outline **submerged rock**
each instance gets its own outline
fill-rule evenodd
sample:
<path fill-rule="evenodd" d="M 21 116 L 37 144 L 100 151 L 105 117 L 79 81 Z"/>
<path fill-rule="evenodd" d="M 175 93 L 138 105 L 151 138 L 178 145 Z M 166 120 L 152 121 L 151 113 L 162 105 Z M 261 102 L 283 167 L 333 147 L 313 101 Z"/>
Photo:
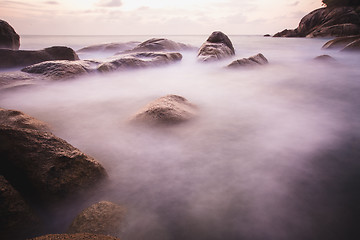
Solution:
<path fill-rule="evenodd" d="M 28 239 L 31 240 L 119 240 L 121 239 L 110 236 L 96 234 L 86 233 L 78 233 L 76 234 L 51 234 L 34 238 Z"/>
<path fill-rule="evenodd" d="M 176 95 L 167 95 L 156 100 L 150 103 L 141 110 L 132 118 L 132 122 L 142 123 L 149 124 L 175 124 L 184 122 L 194 118 L 197 110 L 195 105 L 189 102 L 184 98 L 180 96 Z"/>
<path fill-rule="evenodd" d="M 79 60 L 78 56 L 71 48 L 59 46 L 52 47 L 46 48 L 42 50 L 33 51 L 25 50 L 18 50 L 0 49 L 0 68 L 7 68 L 22 67 L 42 62 L 46 61 L 61 60 L 68 60 L 70 61 Z"/>
<path fill-rule="evenodd" d="M 18 50 L 20 46 L 20 38 L 18 34 L 15 31 L 12 26 L 5 21 L 4 20 L 0 20 L 0 49 L 3 48 L 7 49 Z M 1 63 L 0 65 L 1 67 Z"/>
<path fill-rule="evenodd" d="M 321 62 L 336 62 L 336 60 L 332 57 L 328 55 L 322 55 L 315 57 L 314 60 Z"/>
<path fill-rule="evenodd" d="M 176 42 L 168 39 L 160 38 L 152 38 L 140 44 L 132 49 L 128 51 L 123 52 L 125 53 L 144 52 L 165 52 L 190 50 L 194 50 L 195 48 L 189 45 L 181 43 Z"/>
<path fill-rule="evenodd" d="M 140 43 L 141 42 L 132 41 L 131 42 L 119 43 L 114 43 L 100 44 L 88 46 L 80 49 L 75 52 L 81 53 L 88 52 L 105 52 L 103 51 L 110 52 L 115 52 L 124 51 L 132 49 Z"/>
<path fill-rule="evenodd" d="M 228 65 L 229 68 L 233 68 L 246 67 L 252 66 L 263 65 L 268 64 L 268 60 L 260 53 L 258 54 L 248 58 L 245 58 L 233 61 L 232 63 Z"/>
<path fill-rule="evenodd" d="M 314 10 L 302 18 L 297 28 L 293 30 L 285 30 L 281 32 L 275 34 L 274 37 L 329 37 L 333 36 L 337 37 L 342 36 L 347 36 L 356 34 L 360 34 L 360 17 L 357 12 L 355 7 L 337 7 L 333 8 L 327 7 Z"/>
<path fill-rule="evenodd" d="M 94 204 L 88 208 L 82 211 L 73 221 L 69 228 L 68 233 L 90 233 L 108 235 L 119 237 L 123 229 L 124 225 L 124 221 L 126 213 L 126 209 L 119 205 L 106 201 L 101 201 L 101 202 Z"/>
<path fill-rule="evenodd" d="M 210 61 L 220 60 L 221 59 L 230 57 L 233 55 L 235 55 L 235 51 L 233 46 L 229 38 L 223 33 L 218 31 L 212 33 L 207 40 L 200 48 L 198 54 L 198 60 L 205 62 Z"/>
<path fill-rule="evenodd" d="M 101 72 L 106 72 L 118 70 L 125 70 L 150 67 L 165 65 L 179 61 L 182 59 L 182 55 L 179 53 L 157 52 L 145 52 L 141 53 L 136 53 L 124 55 L 121 55 L 114 59 L 110 61 L 100 64 L 97 70 Z"/>

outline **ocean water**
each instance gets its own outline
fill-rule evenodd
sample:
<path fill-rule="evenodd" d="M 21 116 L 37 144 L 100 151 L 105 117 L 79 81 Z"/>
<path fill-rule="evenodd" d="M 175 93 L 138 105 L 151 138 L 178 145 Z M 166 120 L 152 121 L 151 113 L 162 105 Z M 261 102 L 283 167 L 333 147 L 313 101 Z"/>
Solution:
<path fill-rule="evenodd" d="M 229 36 L 236 50 L 236 57 L 215 63 L 203 64 L 196 61 L 196 51 L 183 52 L 182 62 L 164 67 L 87 76 L 65 81 L 45 82 L 36 86 L 0 93 L 0 107 L 19 110 L 50 124 L 55 134 L 100 161 L 109 173 L 109 182 L 86 200 L 65 208 L 54 218 L 49 220 L 49 232 L 65 232 L 74 216 L 82 209 L 99 200 L 108 200 L 128 207 L 126 223 L 122 228 L 121 239 L 250 239 L 359 239 L 360 207 L 360 54 L 321 50 L 321 46 L 329 39 L 267 38 L 260 36 Z M 146 104 L 167 94 L 181 95 L 199 107 L 196 118 L 188 123 L 166 128 L 146 128 L 129 124 L 129 119 Z M 21 49 L 38 49 L 55 45 L 69 46 L 76 50 L 89 45 L 113 42 L 143 41 L 153 37 L 164 37 L 199 47 L 208 36 L 21 36 Z M 229 70 L 223 68 L 233 60 L 251 56 L 261 52 L 269 61 L 269 65 L 248 69 Z M 315 57 L 326 53 L 337 59 L 334 63 L 313 61 Z M 104 54 L 78 54 L 83 59 L 105 58 Z"/>

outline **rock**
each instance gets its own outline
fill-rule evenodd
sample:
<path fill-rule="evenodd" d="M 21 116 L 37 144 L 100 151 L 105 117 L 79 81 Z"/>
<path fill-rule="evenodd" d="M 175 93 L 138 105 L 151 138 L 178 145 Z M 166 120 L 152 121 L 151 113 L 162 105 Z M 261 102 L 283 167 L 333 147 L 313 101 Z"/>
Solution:
<path fill-rule="evenodd" d="M 124 51 L 132 49 L 137 46 L 140 42 L 132 41 L 131 42 L 121 43 L 114 43 L 100 44 L 88 46 L 80 49 L 75 52 L 81 53 L 88 52 L 105 52 L 103 51 L 110 52 L 115 52 Z"/>
<path fill-rule="evenodd" d="M 341 51 L 360 51 L 360 38 L 350 43 L 344 47 Z"/>
<path fill-rule="evenodd" d="M 200 48 L 198 54 L 198 60 L 205 62 L 210 61 L 219 60 L 225 58 L 232 57 L 230 56 L 235 55 L 235 51 L 232 44 L 230 40 L 224 33 L 220 32 L 213 32 L 207 40 Z"/>
<path fill-rule="evenodd" d="M 266 34 L 262 36 L 266 37 L 271 37 L 271 35 L 269 34 Z"/>
<path fill-rule="evenodd" d="M 192 104 L 182 97 L 177 95 L 167 95 L 156 100 L 150 103 L 141 110 L 132 118 L 132 122 L 150 124 L 168 124 L 170 125 L 185 122 L 195 117 L 196 110 L 196 106 Z"/>
<path fill-rule="evenodd" d="M 46 61 L 61 60 L 67 60 L 71 61 L 75 60 L 79 60 L 78 56 L 72 49 L 67 47 L 56 46 L 54 47 L 46 48 L 42 50 L 34 51 L 22 50 L 18 50 L 0 49 L 0 68 L 7 68 L 22 67 L 42 62 Z"/>
<path fill-rule="evenodd" d="M 110 236 L 101 235 L 97 234 L 83 233 L 79 233 L 75 234 L 52 234 L 38 237 L 30 239 L 28 240 L 119 240 L 121 239 Z"/>
<path fill-rule="evenodd" d="M 176 42 L 168 39 L 160 38 L 152 38 L 140 44 L 131 50 L 123 52 L 124 53 L 146 52 L 166 52 L 179 51 L 190 50 L 194 50 L 195 48 L 189 45 L 181 43 Z"/>
<path fill-rule="evenodd" d="M 105 170 L 97 161 L 83 153 L 65 141 L 55 136 L 51 133 L 32 129 L 42 125 L 37 124 L 24 128 L 27 124 L 26 120 L 21 123 L 16 123 L 16 119 L 26 119 L 26 117 L 14 117 L 15 123 L 9 123 L 10 119 L 0 126 L 0 160 L 0 172 L 24 197 L 35 201 L 49 204 L 76 194 L 86 190 L 103 180 L 107 175 Z"/>
<path fill-rule="evenodd" d="M 313 11 L 302 18 L 297 28 L 293 30 L 285 30 L 274 35 L 274 37 L 326 37 L 335 36 L 335 37 L 352 35 L 355 34 L 360 34 L 360 17 L 356 10 L 356 7 L 339 7 L 331 8 L 327 7 L 325 8 L 321 8 Z"/>
<path fill-rule="evenodd" d="M 260 53 L 256 55 L 248 58 L 245 58 L 233 61 L 232 63 L 227 66 L 230 68 L 235 68 L 252 66 L 263 65 L 268 64 L 268 60 Z"/>
<path fill-rule="evenodd" d="M 33 234 L 39 231 L 38 227 L 39 223 L 39 220 L 25 201 L 18 191 L 14 189 L 8 181 L 3 177 L 5 176 L 0 175 L 0 216 L 1 214 L 0 223 L 0 235 L 2 239 L 24 239 L 28 236 Z"/>
<path fill-rule="evenodd" d="M 102 201 L 97 203 L 82 211 L 73 221 L 69 228 L 68 233 L 82 233 L 84 232 L 96 234 L 110 235 L 112 236 L 119 237 L 123 229 L 126 210 L 125 208 L 119 205 L 106 201 Z"/>
<path fill-rule="evenodd" d="M 325 49 L 342 49 L 347 45 L 352 42 L 358 39 L 360 39 L 360 35 L 354 35 L 356 36 L 339 37 L 331 40 L 325 43 L 322 48 Z"/>
<path fill-rule="evenodd" d="M 32 74 L 27 73 L 19 71 L 16 71 L 12 72 L 0 72 L 0 90 L 8 90 L 22 87 L 27 86 L 34 85 L 38 80 L 42 80 L 39 76 L 35 76 Z"/>
<path fill-rule="evenodd" d="M 324 62 L 336 62 L 336 60 L 332 57 L 328 55 L 321 55 L 314 58 L 315 61 Z"/>
<path fill-rule="evenodd" d="M 3 20 L 0 20 L 0 48 L 10 49 L 14 50 L 18 50 L 20 46 L 20 38 L 19 36 L 11 26 L 10 24 Z"/>
<path fill-rule="evenodd" d="M 112 60 L 99 65 L 98 71 L 102 72 L 106 72 L 118 70 L 125 70 L 150 67 L 165 65 L 179 61 L 182 59 L 182 55 L 179 53 L 154 52 L 145 52 L 143 53 L 138 53 L 123 55 L 121 55 L 116 58 Z"/>

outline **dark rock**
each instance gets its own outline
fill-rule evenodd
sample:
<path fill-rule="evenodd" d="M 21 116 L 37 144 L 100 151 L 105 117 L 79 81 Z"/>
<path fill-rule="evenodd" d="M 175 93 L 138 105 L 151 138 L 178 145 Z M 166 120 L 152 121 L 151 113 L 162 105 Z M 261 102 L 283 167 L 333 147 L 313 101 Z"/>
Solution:
<path fill-rule="evenodd" d="M 130 41 L 132 42 L 120 43 L 114 43 L 100 44 L 88 46 L 80 49 L 75 52 L 81 53 L 88 52 L 105 52 L 103 51 L 110 52 L 115 52 L 124 51 L 132 49 L 137 46 L 140 42 Z"/>
<path fill-rule="evenodd" d="M 245 58 L 233 61 L 232 63 L 227 66 L 230 68 L 235 68 L 252 66 L 263 65 L 268 64 L 268 60 L 260 53 L 256 55 L 248 58 Z"/>
<path fill-rule="evenodd" d="M 120 236 L 124 226 L 124 221 L 126 212 L 125 208 L 119 205 L 106 201 L 101 201 L 101 202 L 94 204 L 88 208 L 82 211 L 73 221 L 69 228 L 68 233 L 84 233 L 82 232 L 97 234 L 109 235 L 113 236 L 118 237 Z"/>
<path fill-rule="evenodd" d="M 285 30 L 274 35 L 274 37 L 324 37 L 335 36 L 335 37 L 352 35 L 356 34 L 360 34 L 360 16 L 356 11 L 356 7 L 341 7 L 331 8 L 327 7 L 325 8 L 321 8 L 313 11 L 302 18 L 297 28 L 293 30 Z"/>
<path fill-rule="evenodd" d="M 18 191 L 14 189 L 8 181 L 3 177 L 5 176 L 0 175 L 0 216 L 1 214 L 0 223 L 0 233 L 1 239 L 24 239 L 28 236 L 33 234 L 39 231 L 38 227 L 39 223 L 39 220 L 25 201 Z"/>
<path fill-rule="evenodd" d="M 360 38 L 350 43 L 344 47 L 341 51 L 360 51 Z"/>
<path fill-rule="evenodd" d="M 271 35 L 269 34 L 266 34 L 262 36 L 266 37 L 271 37 Z"/>
<path fill-rule="evenodd" d="M 212 61 L 230 57 L 235 54 L 235 51 L 232 44 L 230 40 L 224 33 L 220 32 L 213 32 L 207 40 L 200 48 L 198 54 L 198 60 L 206 62 L 207 61 Z"/>
<path fill-rule="evenodd" d="M 196 111 L 196 106 L 187 101 L 186 99 L 180 96 L 174 95 L 167 95 L 156 100 L 150 103 L 141 110 L 132 118 L 132 122 L 142 123 L 149 124 L 175 124 L 184 122 L 194 118 Z"/>
<path fill-rule="evenodd" d="M 357 35 L 355 36 L 339 37 L 331 40 L 325 43 L 322 48 L 325 49 L 343 49 L 345 46 L 358 39 L 360 39 L 360 35 Z"/>
<path fill-rule="evenodd" d="M 72 61 L 75 60 L 79 60 L 79 58 L 75 52 L 71 48 L 58 46 L 36 51 L 18 50 L 0 49 L 0 68 L 7 68 L 22 67 L 42 62 L 46 61 L 61 60 L 68 60 Z"/>
<path fill-rule="evenodd" d="M 179 61 L 182 59 L 182 55 L 179 53 L 154 52 L 144 52 L 142 53 L 138 53 L 123 55 L 119 56 L 113 60 L 103 63 L 98 67 L 98 71 L 102 72 L 106 72 L 118 70 L 126 70 L 149 67 L 165 65 Z"/>
<path fill-rule="evenodd" d="M 194 50 L 195 48 L 189 45 L 181 43 L 176 42 L 168 39 L 160 38 L 152 38 L 140 44 L 131 50 L 123 52 L 124 53 L 145 52 L 165 52 L 190 50 Z"/>
<path fill-rule="evenodd" d="M 336 60 L 332 57 L 328 55 L 322 55 L 315 57 L 314 60 L 321 62 L 336 62 Z"/>
<path fill-rule="evenodd" d="M 0 48 L 10 49 L 14 50 L 18 50 L 20 46 L 20 38 L 18 34 L 15 31 L 6 21 L 0 20 Z"/>
<path fill-rule="evenodd" d="M 28 240 L 119 240 L 121 239 L 110 236 L 96 234 L 84 233 L 78 233 L 76 234 L 52 234 L 38 237 L 30 239 Z"/>

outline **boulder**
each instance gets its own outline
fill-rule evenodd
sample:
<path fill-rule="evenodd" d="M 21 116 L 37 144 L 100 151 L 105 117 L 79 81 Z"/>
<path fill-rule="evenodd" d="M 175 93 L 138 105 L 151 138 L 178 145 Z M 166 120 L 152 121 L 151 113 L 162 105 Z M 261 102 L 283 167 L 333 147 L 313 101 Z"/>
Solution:
<path fill-rule="evenodd" d="M 140 42 L 132 41 L 131 42 L 119 43 L 114 43 L 100 44 L 88 46 L 80 49 L 75 52 L 81 53 L 92 52 L 115 52 L 124 51 L 132 49 L 137 46 Z"/>
<path fill-rule="evenodd" d="M 269 34 L 266 34 L 262 36 L 266 37 L 271 37 L 271 35 Z"/>
<path fill-rule="evenodd" d="M 168 39 L 160 38 L 152 38 L 140 44 L 131 50 L 129 50 L 122 53 L 126 53 L 145 52 L 168 52 L 177 51 L 194 50 L 195 48 L 189 45 L 181 43 L 176 42 Z"/>
<path fill-rule="evenodd" d="M 200 48 L 198 52 L 198 60 L 205 62 L 210 61 L 219 60 L 225 58 L 232 57 L 230 56 L 235 55 L 235 51 L 233 46 L 229 38 L 224 33 L 217 31 L 218 32 L 213 32 L 207 40 Z"/>
<path fill-rule="evenodd" d="M 323 62 L 327 62 L 331 63 L 329 62 L 333 63 L 337 61 L 332 57 L 328 55 L 321 55 L 314 58 L 315 61 Z"/>
<path fill-rule="evenodd" d="M 71 48 L 59 46 L 52 47 L 46 48 L 42 50 L 33 51 L 23 50 L 18 50 L 0 49 L 0 69 L 7 68 L 23 67 L 26 66 L 46 61 L 61 60 L 67 60 L 71 61 L 75 60 L 79 60 L 78 56 Z"/>
<path fill-rule="evenodd" d="M 360 38 L 350 43 L 344 47 L 341 51 L 360 51 Z"/>
<path fill-rule="evenodd" d="M 10 24 L 3 20 L 0 20 L 0 48 L 10 49 L 14 50 L 18 50 L 20 46 L 20 38 L 19 36 L 11 26 Z"/>
<path fill-rule="evenodd" d="M 338 37 L 327 42 L 321 47 L 324 49 L 343 49 L 345 46 L 358 39 L 360 39 L 360 35 L 354 35 L 356 36 Z"/>
<path fill-rule="evenodd" d="M 86 233 L 78 233 L 76 234 L 51 234 L 34 238 L 28 239 L 31 240 L 119 240 L 121 239 L 110 236 L 96 234 Z"/>
<path fill-rule="evenodd" d="M 125 70 L 150 67 L 165 65 L 179 61 L 182 59 L 182 55 L 180 53 L 158 52 L 145 52 L 141 53 L 136 53 L 124 55 L 120 55 L 113 58 L 113 60 L 100 64 L 97 70 L 101 72 L 106 72 L 118 70 Z"/>
<path fill-rule="evenodd" d="M 333 36 L 337 37 L 342 36 L 346 36 L 356 34 L 360 34 L 360 17 L 356 10 L 356 7 L 337 7 L 333 8 L 328 7 L 324 8 L 316 9 L 302 18 L 297 28 L 293 30 L 285 30 L 274 35 L 274 37 L 328 37 Z"/>
<path fill-rule="evenodd" d="M 68 230 L 68 233 L 88 233 L 108 235 L 119 237 L 123 229 L 124 225 L 124 221 L 126 213 L 126 209 L 119 205 L 106 201 L 101 201 L 101 202 L 94 204 L 88 208 L 82 211 L 73 221 L 71 225 Z"/>
<path fill-rule="evenodd" d="M 5 176 L 0 175 L 0 216 L 1 214 L 0 223 L 0 235 L 2 239 L 24 239 L 28 236 L 33 234 L 39 231 L 38 227 L 39 223 L 39 220 L 25 201 L 18 191 L 14 189 L 12 185 L 3 177 Z"/>
<path fill-rule="evenodd" d="M 230 68 L 236 68 L 254 66 L 263 65 L 268 64 L 268 60 L 260 53 L 256 55 L 248 58 L 245 58 L 233 61 L 232 63 L 227 66 Z"/>
<path fill-rule="evenodd" d="M 42 80 L 40 76 L 36 76 L 36 75 L 23 72 L 19 71 L 15 71 L 13 72 L 0 72 L 0 91 L 2 90 L 6 90 L 18 88 L 25 86 L 34 85 L 38 80 Z"/>
<path fill-rule="evenodd" d="M 153 124 L 170 125 L 185 122 L 189 120 L 194 118 L 197 109 L 196 106 L 189 102 L 184 98 L 180 96 L 176 95 L 167 95 L 156 100 L 150 103 L 138 112 L 131 120 L 132 122 L 148 124 Z"/>

